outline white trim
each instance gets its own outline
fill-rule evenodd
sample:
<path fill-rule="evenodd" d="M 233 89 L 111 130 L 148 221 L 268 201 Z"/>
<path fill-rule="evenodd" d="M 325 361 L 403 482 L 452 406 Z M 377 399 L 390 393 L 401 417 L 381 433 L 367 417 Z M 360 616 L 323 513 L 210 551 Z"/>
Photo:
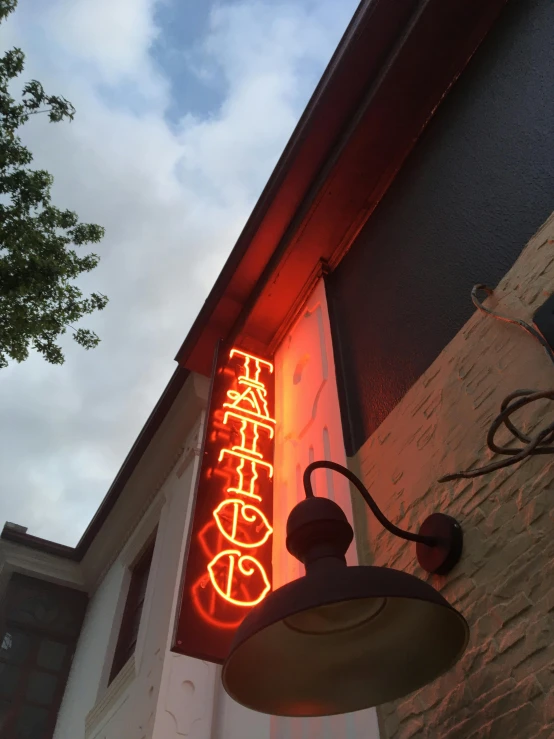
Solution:
<path fill-rule="evenodd" d="M 131 579 L 131 574 L 129 569 L 121 566 L 121 579 L 117 601 L 114 613 L 109 636 L 104 656 L 104 661 L 97 690 L 95 706 L 102 700 L 111 687 L 109 680 L 121 627 Z M 134 661 L 134 654 L 131 659 Z M 114 681 L 117 680 L 117 675 Z"/>
<path fill-rule="evenodd" d="M 86 585 L 80 563 L 38 551 L 19 544 L 0 540 L 0 601 L 2 600 L 12 574 L 16 573 L 82 591 L 87 591 Z"/>
<path fill-rule="evenodd" d="M 197 421 L 184 442 L 173 457 L 161 476 L 160 481 L 154 488 L 136 515 L 132 517 L 124 534 L 119 540 L 118 544 L 113 550 L 111 556 L 100 573 L 90 592 L 93 592 L 97 589 L 111 567 L 121 555 L 130 566 L 134 558 L 129 553 L 133 551 L 133 542 L 141 537 L 137 532 L 146 525 L 143 521 L 153 515 L 153 511 L 157 510 L 156 524 L 165 501 L 164 486 L 172 472 L 176 467 L 184 453 L 188 455 L 197 443 L 199 421 Z"/>
<path fill-rule="evenodd" d="M 120 545 L 118 557 L 111 563 L 110 568 L 119 565 L 124 571 L 122 578 L 119 596 L 113 620 L 97 695 L 97 705 L 103 702 L 106 695 L 111 693 L 111 687 L 118 679 L 118 675 L 108 686 L 108 683 L 120 631 L 131 578 L 131 570 L 155 529 L 159 526 L 164 511 L 168 503 L 164 489 L 160 488 L 146 510 L 141 512 L 138 522 L 134 518 L 134 523 L 129 527 L 127 535 Z M 148 581 L 135 651 L 128 661 L 133 663 L 135 673 L 139 672 L 142 662 L 144 652 L 146 631 L 150 618 L 153 600 L 153 589 L 160 567 L 162 544 L 158 529 Z M 198 457 L 204 411 L 202 411 L 199 420 L 188 436 L 185 444 L 181 447 L 180 454 L 173 459 L 171 467 L 164 476 L 163 486 L 168 480 L 171 473 L 181 461 L 180 470 L 184 460 L 190 461 Z M 107 574 L 107 570 L 102 575 L 102 579 Z"/>
<path fill-rule="evenodd" d="M 190 451 L 185 455 L 185 459 L 179 468 L 180 476 L 184 474 L 185 470 L 192 460 L 193 468 L 191 482 L 187 503 L 187 510 L 181 546 L 179 553 L 179 560 L 175 588 L 171 610 L 171 614 L 166 648 L 169 652 L 173 641 L 175 625 L 178 608 L 178 602 L 181 592 L 181 581 L 183 576 L 183 572 L 186 547 L 187 547 L 192 515 L 192 511 L 195 501 L 196 486 L 200 467 L 200 456 L 207 414 L 206 409 L 200 412 L 200 417 L 196 429 L 195 441 L 189 445 Z M 185 460 L 189 463 L 184 467 Z"/>
<path fill-rule="evenodd" d="M 85 718 L 85 739 L 89 738 L 98 725 L 112 710 L 116 708 L 118 703 L 122 703 L 121 699 L 136 677 L 135 662 L 133 657 L 131 657 L 117 675 L 104 693 L 102 697 L 89 712 Z"/>
<path fill-rule="evenodd" d="M 180 391 L 164 421 L 152 439 L 122 491 L 113 509 L 90 545 L 83 559 L 83 569 L 91 594 L 96 590 L 145 514 L 164 487 L 168 478 L 189 446 L 193 446 L 199 417 L 206 404 L 209 383 L 206 378 L 192 374 Z"/>

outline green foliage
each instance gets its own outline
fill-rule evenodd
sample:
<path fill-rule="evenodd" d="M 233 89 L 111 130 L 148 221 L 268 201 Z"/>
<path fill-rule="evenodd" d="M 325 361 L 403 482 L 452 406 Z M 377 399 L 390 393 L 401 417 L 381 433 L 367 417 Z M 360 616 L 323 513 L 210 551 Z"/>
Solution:
<path fill-rule="evenodd" d="M 98 265 L 99 257 L 93 252 L 80 257 L 72 247 L 101 242 L 105 230 L 97 225 L 79 223 L 77 214 L 68 210 L 60 210 L 51 203 L 52 176 L 44 170 L 34 170 L 29 167 L 33 158 L 17 134 L 18 129 L 26 123 L 31 115 L 45 113 L 52 123 L 73 119 L 76 109 L 64 98 L 46 94 L 40 82 L 33 80 L 24 85 L 20 103 L 9 94 L 10 82 L 24 71 L 24 55 L 21 49 L 15 48 L 4 53 L 0 60 L 0 367 L 6 367 L 9 359 L 21 362 L 27 358 L 31 347 L 35 349 L 50 363 L 61 364 L 65 358 L 56 340 L 70 328 L 76 341 L 85 348 L 92 348 L 100 342 L 94 331 L 72 327 L 83 316 L 104 308 L 108 301 L 105 295 L 94 293 L 87 297 L 71 282 L 82 273 L 91 271 Z M 0 23 L 15 9 L 18 0 L 0 0 Z"/>

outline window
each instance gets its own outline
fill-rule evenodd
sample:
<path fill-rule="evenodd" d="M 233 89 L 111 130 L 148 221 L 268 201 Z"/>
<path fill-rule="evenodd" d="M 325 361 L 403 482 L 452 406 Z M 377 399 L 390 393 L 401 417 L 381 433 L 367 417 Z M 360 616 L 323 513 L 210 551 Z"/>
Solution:
<path fill-rule="evenodd" d="M 132 569 L 131 579 L 115 652 L 109 682 L 114 679 L 135 651 L 136 644 L 143 608 L 147 584 L 152 561 L 155 539 L 155 534 L 151 542 Z"/>
<path fill-rule="evenodd" d="M 87 596 L 83 593 L 18 574 L 11 576 L 3 606 L 3 624 L 0 633 L 0 739 L 48 739 L 52 737 L 71 662 L 87 605 Z"/>

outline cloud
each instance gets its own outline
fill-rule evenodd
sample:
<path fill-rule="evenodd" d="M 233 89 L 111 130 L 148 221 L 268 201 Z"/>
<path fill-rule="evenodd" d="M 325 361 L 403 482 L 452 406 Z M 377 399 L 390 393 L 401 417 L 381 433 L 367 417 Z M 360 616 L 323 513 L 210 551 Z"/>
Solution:
<path fill-rule="evenodd" d="M 92 64 L 92 71 L 110 83 L 136 79 L 144 74 L 148 77 L 151 71 L 148 55 L 148 51 L 159 32 L 153 21 L 154 0 L 93 0 L 58 0 L 54 4 L 49 4 L 44 13 L 44 21 L 49 33 L 50 42 L 55 43 L 58 53 L 61 49 L 70 56 Z"/>
<path fill-rule="evenodd" d="M 37 116 L 25 129 L 25 139 L 35 156 L 35 165 L 48 169 L 55 177 L 53 192 L 56 204 L 76 210 L 82 219 L 105 225 L 106 238 L 97 250 L 102 258 L 99 268 L 82 280 L 83 288 L 101 290 L 111 298 L 107 310 L 83 322 L 101 335 L 101 346 L 89 353 L 65 339 L 66 364 L 53 368 L 37 356 L 0 372 L 0 460 L 2 473 L 0 517 L 27 525 L 31 533 L 71 544 L 77 542 L 175 367 L 173 358 L 247 218 L 354 9 L 354 0 L 338 3 L 334 0 L 275 2 L 270 0 L 212 3 L 204 33 L 172 60 L 183 67 L 163 68 L 152 53 L 153 44 L 162 45 L 167 30 L 156 24 L 157 3 L 153 0 L 27 0 L 7 23 L 7 44 L 18 43 L 27 54 L 26 76 L 40 78 L 48 91 L 67 96 L 78 109 L 74 123 L 52 125 Z M 204 115 L 188 101 L 191 74 L 200 82 L 218 79 L 219 98 Z M 183 86 L 174 85 L 182 71 Z"/>

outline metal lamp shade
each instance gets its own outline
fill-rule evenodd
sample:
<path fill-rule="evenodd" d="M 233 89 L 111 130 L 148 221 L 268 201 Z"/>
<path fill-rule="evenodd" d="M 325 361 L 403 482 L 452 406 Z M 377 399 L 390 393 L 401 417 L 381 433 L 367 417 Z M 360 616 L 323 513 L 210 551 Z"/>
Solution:
<path fill-rule="evenodd" d="M 304 576 L 274 591 L 247 616 L 238 630 L 223 669 L 223 684 L 229 695 L 242 705 L 263 713 L 285 716 L 324 716 L 360 710 L 402 697 L 439 677 L 460 658 L 468 643 L 469 629 L 464 618 L 431 586 L 411 575 L 391 569 L 365 566 L 349 567 L 331 557 L 324 557 Z"/>

